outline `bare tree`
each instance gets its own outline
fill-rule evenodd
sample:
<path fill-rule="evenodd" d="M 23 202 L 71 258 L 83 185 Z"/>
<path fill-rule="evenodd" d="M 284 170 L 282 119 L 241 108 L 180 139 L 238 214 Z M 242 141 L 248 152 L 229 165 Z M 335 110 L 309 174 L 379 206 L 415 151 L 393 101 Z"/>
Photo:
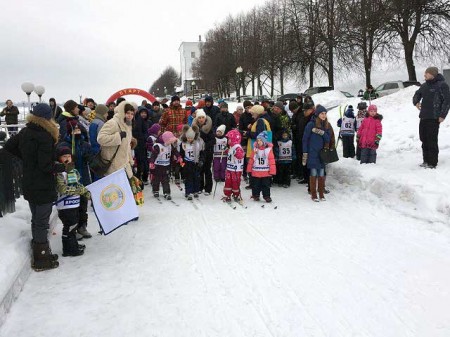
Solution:
<path fill-rule="evenodd" d="M 168 66 L 162 73 L 156 81 L 150 86 L 149 92 L 157 96 L 162 96 L 173 92 L 173 88 L 180 82 L 179 76 L 173 67 Z"/>

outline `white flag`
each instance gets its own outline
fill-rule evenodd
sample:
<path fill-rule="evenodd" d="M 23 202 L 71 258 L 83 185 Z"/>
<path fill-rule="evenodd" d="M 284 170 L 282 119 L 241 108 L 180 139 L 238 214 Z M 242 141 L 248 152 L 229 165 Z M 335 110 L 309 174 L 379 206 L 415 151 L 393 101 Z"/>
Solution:
<path fill-rule="evenodd" d="M 94 210 L 102 231 L 106 235 L 139 216 L 138 210 L 134 198 L 125 170 L 121 169 L 85 187 L 91 192 Z"/>

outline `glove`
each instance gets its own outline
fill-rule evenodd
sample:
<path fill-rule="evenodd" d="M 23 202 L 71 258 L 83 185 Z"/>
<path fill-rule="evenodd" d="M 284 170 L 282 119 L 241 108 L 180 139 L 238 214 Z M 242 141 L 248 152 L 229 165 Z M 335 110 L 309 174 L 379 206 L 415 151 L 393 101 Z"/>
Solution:
<path fill-rule="evenodd" d="M 121 131 L 120 134 L 121 139 L 125 138 L 127 135 L 125 131 Z"/>
<path fill-rule="evenodd" d="M 323 136 L 325 132 L 323 132 L 325 131 L 317 128 L 313 128 L 312 131 L 313 132 L 321 136 Z"/>
<path fill-rule="evenodd" d="M 150 170 L 154 170 L 155 168 L 155 164 L 154 163 L 150 163 L 149 166 Z"/>
<path fill-rule="evenodd" d="M 84 195 L 88 200 L 91 199 L 91 194 L 88 190 Z"/>
<path fill-rule="evenodd" d="M 180 156 L 177 161 L 180 165 L 183 165 L 183 160 Z"/>
<path fill-rule="evenodd" d="M 305 166 L 306 166 L 308 157 L 308 153 L 303 153 L 302 158 L 302 165 Z"/>
<path fill-rule="evenodd" d="M 65 172 L 67 172 L 67 173 L 72 171 L 75 167 L 75 163 L 74 162 L 70 162 L 66 164 L 65 165 Z"/>
<path fill-rule="evenodd" d="M 54 172 L 56 173 L 60 173 L 65 172 L 66 168 L 65 164 L 61 163 L 55 163 L 54 168 Z"/>
<path fill-rule="evenodd" d="M 200 160 L 197 164 L 197 166 L 200 170 L 202 168 L 204 164 L 203 161 Z"/>

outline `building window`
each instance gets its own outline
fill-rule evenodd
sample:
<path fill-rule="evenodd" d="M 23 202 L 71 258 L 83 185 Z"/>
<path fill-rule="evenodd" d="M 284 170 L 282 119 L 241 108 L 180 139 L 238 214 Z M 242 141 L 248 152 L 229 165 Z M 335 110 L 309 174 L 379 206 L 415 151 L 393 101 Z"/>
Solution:
<path fill-rule="evenodd" d="M 191 58 L 193 58 L 194 60 L 195 56 L 195 52 L 191 52 Z"/>

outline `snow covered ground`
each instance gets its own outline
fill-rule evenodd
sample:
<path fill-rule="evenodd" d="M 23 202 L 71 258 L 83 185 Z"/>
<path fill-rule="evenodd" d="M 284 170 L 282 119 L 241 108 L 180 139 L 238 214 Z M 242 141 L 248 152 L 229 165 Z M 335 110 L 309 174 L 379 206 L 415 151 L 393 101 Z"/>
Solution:
<path fill-rule="evenodd" d="M 243 191 L 247 209 L 238 206 L 235 210 L 220 201 L 221 184 L 215 197 L 202 195 L 199 201 L 185 202 L 181 191 L 172 186 L 172 194 L 178 206 L 166 201 L 161 205 L 145 190 L 146 198 L 139 221 L 131 223 L 106 237 L 96 235 L 85 243 L 87 247 L 84 257 L 60 258 L 60 267 L 52 272 L 32 273 L 0 331 L 0 336 L 197 336 L 403 337 L 420 336 L 446 337 L 450 335 L 450 239 L 449 160 L 450 144 L 449 121 L 445 121 L 441 127 L 439 167 L 435 170 L 418 169 L 421 160 L 417 112 L 410 101 L 414 90 L 409 89 L 375 101 L 384 117 L 383 130 L 377 165 L 361 165 L 353 159 L 342 159 L 329 167 L 327 182 L 332 191 L 326 202 L 312 203 L 304 186 L 295 183 L 288 189 L 272 187 L 272 196 L 278 208 L 249 201 L 250 191 Z M 11 240 L 23 240 L 23 244 L 13 246 L 20 251 L 7 254 L 23 255 L 30 235 L 25 223 L 26 204 L 21 200 L 18 213 L 8 216 L 0 228 L 0 239 L 7 230 Z M 357 104 L 358 99 L 340 101 L 334 92 L 314 96 L 316 103 Z M 61 253 L 60 226 L 51 238 L 54 252 Z M 15 263 L 0 267 L 2 279 L 14 269 Z M 334 109 L 328 113 L 330 121 L 335 125 L 339 110 Z M 89 224 L 92 233 L 97 229 L 95 216 L 91 214 Z M 3 265 L 9 258 L 0 260 Z"/>

